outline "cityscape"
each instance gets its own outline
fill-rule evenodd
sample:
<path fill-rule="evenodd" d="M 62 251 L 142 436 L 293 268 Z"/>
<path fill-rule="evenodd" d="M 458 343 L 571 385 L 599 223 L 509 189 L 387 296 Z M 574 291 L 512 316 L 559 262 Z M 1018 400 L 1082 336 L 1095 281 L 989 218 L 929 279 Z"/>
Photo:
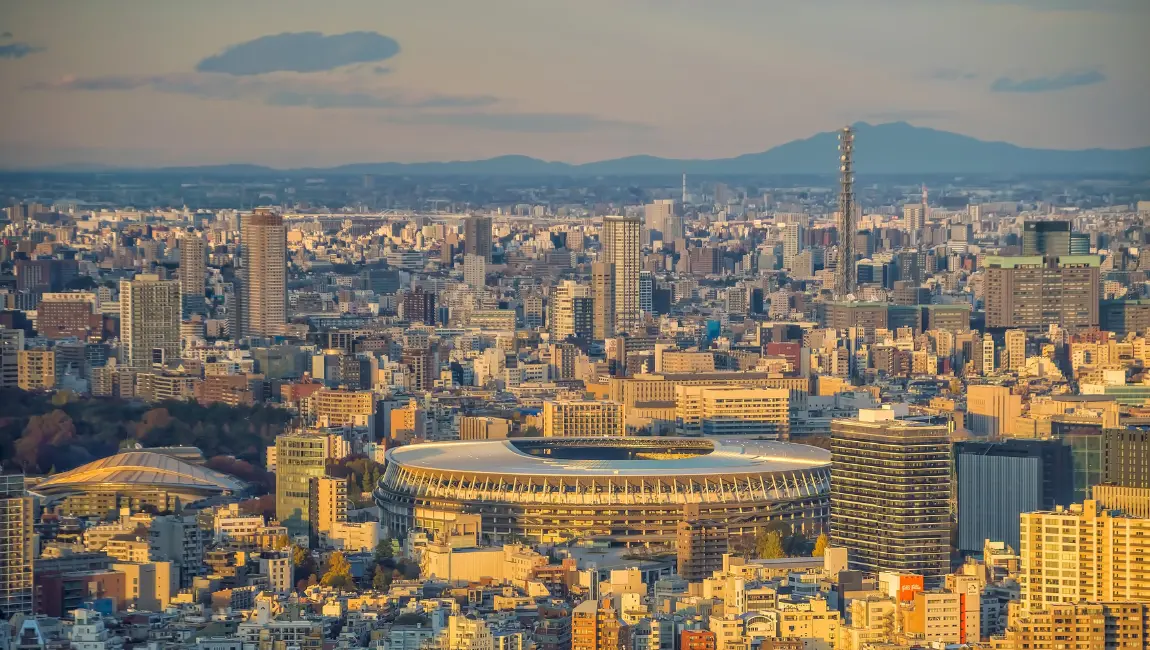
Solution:
<path fill-rule="evenodd" d="M 298 25 L 349 25 L 305 4 L 140 8 L 139 25 L 230 20 L 197 49 L 170 31 L 173 46 L 152 61 L 68 29 L 53 35 L 63 4 L 0 8 L 0 73 L 22 90 L 0 132 L 0 650 L 1145 650 L 1150 648 L 1150 133 L 1123 103 L 1148 101 L 1144 60 L 1120 37 L 1150 28 L 1150 5 L 1100 1 L 1066 10 L 1023 1 L 907 9 L 906 24 L 950 15 L 940 33 L 991 17 L 1033 26 L 1017 47 L 1037 46 L 1044 30 L 1080 29 L 1100 64 L 1024 77 L 971 53 L 968 68 L 935 68 L 912 83 L 967 84 L 970 103 L 930 112 L 908 97 L 905 111 L 883 111 L 864 91 L 843 120 L 840 106 L 780 111 L 762 131 L 747 131 L 743 108 L 714 104 L 712 144 L 695 126 L 697 104 L 639 100 L 619 86 L 612 68 L 669 71 L 625 42 L 649 43 L 628 30 L 638 14 L 654 32 L 676 38 L 690 21 L 712 39 L 713 20 L 767 19 L 772 12 L 723 4 L 445 11 L 441 29 L 450 34 L 523 11 L 523 23 L 553 25 L 556 50 L 538 32 L 502 43 L 496 32 L 457 61 L 461 71 L 449 90 L 420 94 L 389 85 L 440 67 L 414 35 L 428 36 L 429 7 L 392 8 L 395 38 L 374 31 L 379 11 L 364 2 L 347 3 L 357 30 L 300 31 Z M 552 65 L 579 84 L 598 74 L 618 100 L 594 115 L 499 95 Z M 933 65 L 939 54 L 893 56 L 876 40 L 858 65 Z M 486 71 L 491 94 L 479 94 L 469 76 L 488 59 L 518 62 L 511 79 Z M 893 17 L 903 6 L 893 0 L 841 5 L 851 18 Z M 132 5 L 73 6 L 92 31 Z M 799 81 L 767 64 L 764 74 L 818 97 L 813 76 Z M 778 19 L 806 35 L 805 8 L 775 8 Z M 626 115 L 632 101 L 652 101 L 650 124 Z M 756 57 L 792 42 L 729 45 Z M 593 33 L 613 57 L 571 47 Z M 986 78 L 998 109 L 968 88 Z M 727 72 L 710 79 L 716 99 L 727 93 Z M 540 92 L 561 95 L 553 78 L 538 78 Z M 835 74 L 797 58 L 810 75 Z"/>

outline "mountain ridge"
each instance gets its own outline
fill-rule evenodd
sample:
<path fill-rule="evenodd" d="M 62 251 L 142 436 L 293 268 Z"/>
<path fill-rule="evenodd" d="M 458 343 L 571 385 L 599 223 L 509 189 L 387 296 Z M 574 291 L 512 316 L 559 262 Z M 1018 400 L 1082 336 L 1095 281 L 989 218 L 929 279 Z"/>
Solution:
<path fill-rule="evenodd" d="M 411 163 L 385 162 L 352 163 L 328 167 L 277 168 L 243 163 L 175 167 L 105 169 L 101 172 L 233 174 L 444 175 L 581 175 L 598 176 L 695 174 L 700 175 L 824 175 L 836 174 L 837 131 L 821 132 L 762 151 L 715 159 L 673 159 L 642 154 L 580 164 L 544 160 L 514 153 L 485 159 Z M 855 124 L 855 169 L 860 175 L 877 174 L 1150 174 L 1150 147 L 1111 149 L 1097 148 L 1070 150 L 1028 148 L 1001 141 L 986 141 L 961 134 L 896 121 L 874 125 L 862 122 Z"/>

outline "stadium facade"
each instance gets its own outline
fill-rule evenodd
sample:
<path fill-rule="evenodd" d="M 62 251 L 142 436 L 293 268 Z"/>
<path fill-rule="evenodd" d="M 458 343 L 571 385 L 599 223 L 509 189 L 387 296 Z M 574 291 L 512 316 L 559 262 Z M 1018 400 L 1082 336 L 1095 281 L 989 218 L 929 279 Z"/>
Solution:
<path fill-rule="evenodd" d="M 731 536 L 756 535 L 763 527 L 780 520 L 809 535 L 824 531 L 829 515 L 830 454 L 826 450 L 787 442 L 723 438 L 596 437 L 592 438 L 544 438 L 428 443 L 395 448 L 387 451 L 385 472 L 374 493 L 384 526 L 396 537 L 418 530 L 450 535 L 456 521 L 480 519 L 480 537 L 491 542 L 520 540 L 553 543 L 579 539 L 623 545 L 674 543 L 678 523 L 686 519 L 712 521 L 729 528 Z"/>

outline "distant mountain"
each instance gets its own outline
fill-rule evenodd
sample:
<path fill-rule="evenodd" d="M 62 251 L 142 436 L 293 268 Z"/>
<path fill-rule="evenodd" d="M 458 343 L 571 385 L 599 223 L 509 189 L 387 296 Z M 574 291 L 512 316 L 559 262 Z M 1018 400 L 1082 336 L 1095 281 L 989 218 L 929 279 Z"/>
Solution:
<path fill-rule="evenodd" d="M 990 142 L 959 134 L 897 122 L 876 125 L 856 123 L 856 170 L 860 175 L 881 174 L 1090 174 L 1099 173 L 1150 174 L 1150 147 L 1120 150 L 1104 149 L 1068 150 L 1030 149 L 1003 142 Z M 277 170 L 262 166 L 238 164 L 211 166 L 164 168 L 156 172 L 217 174 L 222 175 L 287 173 L 317 175 L 342 174 L 419 175 L 669 175 L 684 173 L 700 175 L 736 175 L 837 174 L 837 130 L 782 144 L 767 151 L 723 159 L 670 159 L 641 155 L 576 165 L 545 161 L 525 156 L 511 155 L 482 160 L 423 163 L 355 163 L 336 167 Z"/>

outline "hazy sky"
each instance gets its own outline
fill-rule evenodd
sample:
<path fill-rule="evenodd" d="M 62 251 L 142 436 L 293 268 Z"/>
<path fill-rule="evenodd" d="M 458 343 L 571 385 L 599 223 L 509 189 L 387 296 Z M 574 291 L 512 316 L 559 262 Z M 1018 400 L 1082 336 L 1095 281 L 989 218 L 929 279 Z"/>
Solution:
<path fill-rule="evenodd" d="M 642 153 L 674 157 L 721 157 L 762 150 L 852 121 L 900 121 L 1029 146 L 1063 148 L 1150 146 L 1150 0 L 358 0 L 32 1 L 0 0 L 0 167 L 22 167 L 74 163 L 153 165 L 252 162 L 284 167 L 355 162 L 470 159 L 513 153 L 576 162 Z"/>

